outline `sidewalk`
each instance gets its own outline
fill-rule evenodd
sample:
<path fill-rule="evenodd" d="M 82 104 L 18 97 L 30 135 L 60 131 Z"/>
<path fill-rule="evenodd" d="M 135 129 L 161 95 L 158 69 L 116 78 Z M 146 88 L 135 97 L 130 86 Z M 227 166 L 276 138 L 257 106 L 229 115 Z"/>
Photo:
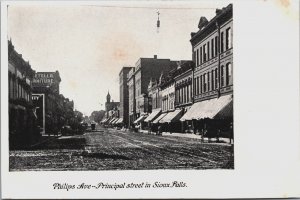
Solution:
<path fill-rule="evenodd" d="M 51 136 L 47 135 L 42 135 L 39 141 L 29 147 L 32 148 L 47 142 L 58 138 L 61 137 L 61 133 L 60 135 L 49 135 Z"/>
<path fill-rule="evenodd" d="M 172 134 L 169 132 L 162 132 L 162 136 L 177 137 L 183 137 L 188 138 L 197 139 L 201 140 L 201 136 L 199 135 L 198 135 L 191 133 L 172 133 Z M 222 144 L 222 142 L 225 143 L 229 144 L 230 141 L 229 138 L 219 138 L 219 140 Z M 139 130 L 140 133 L 148 134 L 148 130 Z M 212 138 L 211 137 L 210 142 L 216 142 L 216 138 Z M 208 138 L 204 138 L 204 142 L 208 142 Z M 155 132 L 151 132 L 151 134 L 155 135 L 156 134 Z M 234 143 L 233 140 L 232 143 Z"/>

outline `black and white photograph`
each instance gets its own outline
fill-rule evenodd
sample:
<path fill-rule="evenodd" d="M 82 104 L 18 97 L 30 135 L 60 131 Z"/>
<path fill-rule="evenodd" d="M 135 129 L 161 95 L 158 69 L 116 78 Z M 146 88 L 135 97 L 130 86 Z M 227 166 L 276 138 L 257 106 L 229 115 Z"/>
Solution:
<path fill-rule="evenodd" d="M 144 5 L 144 7 L 112 6 L 8 6 L 8 63 L 9 103 L 9 167 L 11 171 L 42 170 L 142 170 L 169 169 L 234 169 L 233 110 L 233 4 L 218 3 L 214 5 L 184 9 L 177 7 L 155 7 Z M 172 20 L 175 15 L 182 19 Z"/>
<path fill-rule="evenodd" d="M 250 198 L 299 198 L 300 139 L 299 0 L 186 0 L 129 0 L 53 1 L 49 0 L 25 1 L 1 1 L 1 150 L 0 197 L 4 199 L 205 199 Z"/>

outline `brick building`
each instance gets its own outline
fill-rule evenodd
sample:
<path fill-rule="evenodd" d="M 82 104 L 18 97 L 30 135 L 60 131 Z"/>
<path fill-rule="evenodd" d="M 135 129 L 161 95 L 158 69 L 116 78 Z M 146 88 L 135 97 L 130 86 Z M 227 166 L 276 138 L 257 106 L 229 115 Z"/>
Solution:
<path fill-rule="evenodd" d="M 233 52 L 232 37 L 232 4 L 229 4 L 227 7 L 216 10 L 216 16 L 209 21 L 205 17 L 201 17 L 198 26 L 199 30 L 195 33 L 191 33 L 191 41 L 193 52 L 193 58 L 196 65 L 194 71 L 194 76 L 193 81 L 194 87 L 193 91 L 194 95 L 194 104 L 181 119 L 183 121 L 193 121 L 193 126 L 196 129 L 206 129 L 210 128 L 212 133 L 231 127 L 232 131 L 233 113 L 233 64 L 232 56 Z"/>
<path fill-rule="evenodd" d="M 8 41 L 8 84 L 9 88 L 8 92 L 9 110 L 9 138 L 10 148 L 13 148 L 25 145 L 28 145 L 33 142 L 39 137 L 39 133 L 36 127 L 36 118 L 34 114 L 34 108 L 32 104 L 32 82 L 35 72 L 31 67 L 31 65 L 22 58 L 22 54 L 19 54 L 15 49 L 11 41 Z"/>
<path fill-rule="evenodd" d="M 61 80 L 58 70 L 54 72 L 36 72 L 32 82 L 33 97 L 32 97 L 35 108 L 36 106 L 36 111 L 38 119 L 38 124 L 41 129 L 43 134 L 57 134 L 60 130 L 64 123 L 63 120 L 63 116 L 68 113 L 61 113 L 60 110 L 63 110 L 63 106 L 65 99 L 64 97 L 60 95 L 59 91 L 59 87 Z M 70 103 L 74 104 L 73 102 Z"/>
<path fill-rule="evenodd" d="M 129 119 L 129 90 L 127 82 L 127 77 L 131 69 L 132 71 L 133 67 L 123 67 L 120 72 L 119 75 L 120 102 L 120 111 L 119 116 L 120 114 L 120 121 L 119 119 L 118 123 L 122 123 L 126 126 L 124 127 L 128 127 Z"/>
<path fill-rule="evenodd" d="M 151 78 L 158 79 L 162 72 L 167 72 L 176 67 L 176 61 L 172 61 L 169 59 L 158 59 L 156 55 L 155 54 L 154 58 L 141 58 L 136 62 L 134 75 L 135 81 L 135 88 L 136 110 L 136 118 L 138 118 L 145 114 L 149 113 L 149 104 L 148 89 L 149 83 Z"/>

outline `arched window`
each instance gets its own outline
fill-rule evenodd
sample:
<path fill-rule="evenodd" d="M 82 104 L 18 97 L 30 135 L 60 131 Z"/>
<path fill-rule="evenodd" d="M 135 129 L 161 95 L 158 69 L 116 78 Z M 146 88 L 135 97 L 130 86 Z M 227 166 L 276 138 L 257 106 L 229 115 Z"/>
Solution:
<path fill-rule="evenodd" d="M 230 48 L 231 48 L 232 41 L 231 34 L 231 27 L 230 27 L 226 29 L 226 50 Z"/>

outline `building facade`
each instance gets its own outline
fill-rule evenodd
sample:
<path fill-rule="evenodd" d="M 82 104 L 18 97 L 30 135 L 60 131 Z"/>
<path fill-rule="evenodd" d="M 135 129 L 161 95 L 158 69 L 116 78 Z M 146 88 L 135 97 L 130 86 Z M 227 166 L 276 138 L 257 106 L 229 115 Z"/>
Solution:
<path fill-rule="evenodd" d="M 136 62 L 134 75 L 135 77 L 135 85 L 136 107 L 136 116 L 139 117 L 144 114 L 149 112 L 149 103 L 148 88 L 150 80 L 151 79 L 158 79 L 162 73 L 169 71 L 177 66 L 176 65 L 176 61 L 172 61 L 169 59 L 158 59 L 156 55 L 155 54 L 154 58 L 141 58 Z"/>
<path fill-rule="evenodd" d="M 128 127 L 129 121 L 129 88 L 127 82 L 127 78 L 130 71 L 131 69 L 132 71 L 133 67 L 123 67 L 119 74 L 119 80 L 120 98 L 120 118 L 124 118 L 122 119 L 122 123 L 126 126 L 124 127 Z"/>
<path fill-rule="evenodd" d="M 134 121 L 135 121 L 136 117 L 136 109 L 135 88 L 135 78 L 134 71 L 135 73 L 135 68 L 132 68 L 129 72 L 127 76 L 127 81 L 129 97 L 129 104 L 128 102 L 129 108 L 129 126 L 132 126 Z"/>
<path fill-rule="evenodd" d="M 229 94 L 233 92 L 233 67 L 232 56 L 233 52 L 232 37 L 232 6 L 231 4 L 225 8 L 216 10 L 216 15 L 209 23 L 205 17 L 201 17 L 198 27 L 199 31 L 196 33 L 192 33 L 191 43 L 193 48 L 194 60 L 196 64 L 194 75 L 194 100 L 197 102 L 217 97 L 221 95 Z"/>
<path fill-rule="evenodd" d="M 184 115 L 180 120 L 187 123 L 191 123 L 194 132 L 199 132 L 210 137 L 219 137 L 221 136 L 233 138 L 233 56 L 232 31 L 233 27 L 232 18 L 232 4 L 229 4 L 227 7 L 216 10 L 216 16 L 209 21 L 205 17 L 201 17 L 198 26 L 199 30 L 195 33 L 191 33 L 191 41 L 193 52 L 193 58 L 196 66 L 194 70 L 193 83 L 194 104 L 192 106 Z"/>
<path fill-rule="evenodd" d="M 8 92 L 9 110 L 9 136 L 10 148 L 15 148 L 19 146 L 27 145 L 33 142 L 39 137 L 39 132 L 36 128 L 36 118 L 34 114 L 34 108 L 32 104 L 32 82 L 35 72 L 31 67 L 31 65 L 23 59 L 21 54 L 17 53 L 11 41 L 8 41 L 8 84 L 9 88 Z"/>
<path fill-rule="evenodd" d="M 60 108 L 62 110 L 65 99 L 60 95 L 59 90 L 61 79 L 58 71 L 53 72 L 36 72 L 32 82 L 33 97 L 32 98 L 35 107 L 38 118 L 38 124 L 41 129 L 43 134 L 58 134 L 63 125 L 63 115 L 68 113 L 60 113 Z"/>
<path fill-rule="evenodd" d="M 185 109 L 185 112 L 193 103 L 193 74 L 194 62 L 190 61 L 183 61 L 179 63 L 178 62 L 178 67 L 176 71 L 174 72 L 175 88 L 175 108 L 180 108 Z"/>

